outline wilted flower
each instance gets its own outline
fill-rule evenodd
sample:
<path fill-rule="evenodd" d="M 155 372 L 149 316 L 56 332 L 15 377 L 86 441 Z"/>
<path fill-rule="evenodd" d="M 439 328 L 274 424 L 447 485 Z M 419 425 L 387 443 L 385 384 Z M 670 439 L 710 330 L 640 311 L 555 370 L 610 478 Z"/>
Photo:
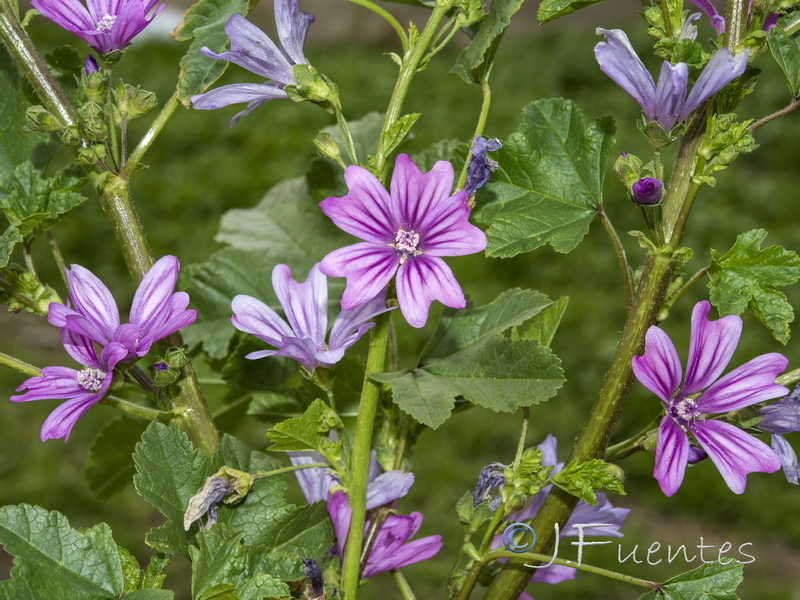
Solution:
<path fill-rule="evenodd" d="M 146 354 L 154 342 L 164 338 L 195 321 L 196 311 L 186 309 L 190 299 L 185 292 L 174 292 L 179 270 L 179 261 L 173 256 L 165 256 L 155 263 L 139 284 L 131 306 L 129 323 L 120 324 L 120 316 L 115 300 L 108 289 L 99 278 L 82 266 L 74 265 L 66 271 L 72 307 L 53 302 L 49 304 L 48 322 L 64 330 L 68 330 L 104 346 L 116 341 L 127 349 L 127 356 L 122 357 L 121 362 L 128 362 Z M 75 357 L 66 341 L 67 350 Z"/>
<path fill-rule="evenodd" d="M 505 465 L 498 462 L 494 462 L 482 468 L 475 488 L 473 492 L 473 507 L 483 502 L 489 502 L 492 511 L 496 510 L 502 500 L 501 493 L 504 483 L 504 472 Z M 495 489 L 498 492 L 493 499 L 492 494 Z"/>
<path fill-rule="evenodd" d="M 682 369 L 676 350 L 669 336 L 658 327 L 652 326 L 646 334 L 645 353 L 632 359 L 633 370 L 637 379 L 665 403 L 667 412 L 660 425 L 657 442 L 654 474 L 665 495 L 672 496 L 681 485 L 687 464 L 690 444 L 688 434 L 692 435 L 712 460 L 733 492 L 739 494 L 745 490 L 747 474 L 753 472 L 774 472 L 781 466 L 777 456 L 767 445 L 733 425 L 714 419 L 705 419 L 706 415 L 729 412 L 786 394 L 788 389 L 774 383 L 776 376 L 786 368 L 788 360 L 776 352 L 759 356 L 719 378 L 734 353 L 741 333 L 742 321 L 738 316 L 727 316 L 715 321 L 707 320 L 710 303 L 702 300 L 693 309 L 689 353 L 685 380 L 681 386 Z"/>
<path fill-rule="evenodd" d="M 779 458 L 783 470 L 788 482 L 798 485 L 800 477 L 800 467 L 796 453 L 790 444 L 786 440 L 783 435 L 777 434 L 773 434 L 771 438 L 771 446 Z"/>
<path fill-rule="evenodd" d="M 229 125 L 234 126 L 241 117 L 273 98 L 289 98 L 284 88 L 289 85 L 297 85 L 292 68 L 294 64 L 307 64 L 303 51 L 303 46 L 310 23 L 314 21 L 314 16 L 299 10 L 299 0 L 275 0 L 274 9 L 280 48 L 263 32 L 240 15 L 233 14 L 224 28 L 231 42 L 231 50 L 218 54 L 205 47 L 200 50 L 206 56 L 231 62 L 267 79 L 266 83 L 253 83 L 231 84 L 191 97 L 194 109 L 209 110 L 239 103 L 248 102 L 247 108 L 235 115 Z"/>
<path fill-rule="evenodd" d="M 402 314 L 411 326 L 420 327 L 425 325 L 430 305 L 435 299 L 452 308 L 462 308 L 467 304 L 464 295 L 452 272 L 441 257 L 466 255 L 484 250 L 487 239 L 482 231 L 468 222 L 470 211 L 466 203 L 467 197 L 463 190 L 450 196 L 454 178 L 452 165 L 444 161 L 438 161 L 428 173 L 423 174 L 406 154 L 399 154 L 396 161 L 389 194 L 374 175 L 362 167 L 351 165 L 344 173 L 349 192 L 346 196 L 326 198 L 320 205 L 321 209 L 341 229 L 365 241 L 333 251 L 323 259 L 320 268 L 327 276 L 344 277 L 348 280 L 341 304 L 344 309 L 352 309 L 369 301 L 384 289 L 396 273 L 397 298 Z"/>
<path fill-rule="evenodd" d="M 663 62 L 657 86 L 638 56 L 623 31 L 598 28 L 597 33 L 605 36 L 607 40 L 596 45 L 595 55 L 602 71 L 639 103 L 647 122 L 655 121 L 667 132 L 688 117 L 690 113 L 730 82 L 744 72 L 747 64 L 748 51 L 733 56 L 728 48 L 721 48 L 711 58 L 688 93 L 688 67 L 686 63 L 670 64 L 667 60 Z"/>
<path fill-rule="evenodd" d="M 207 517 L 206 523 L 200 523 L 200 530 L 207 530 L 218 521 L 218 504 L 234 490 L 234 482 L 228 478 L 216 476 L 211 476 L 206 479 L 203 486 L 190 500 L 184 515 L 184 528 L 187 532 L 195 521 L 201 520 L 203 516 Z"/>
<path fill-rule="evenodd" d="M 32 0 L 32 5 L 47 18 L 63 28 L 81 38 L 102 55 L 122 50 L 139 34 L 166 5 L 162 4 L 156 7 L 158 0 L 118 0 L 113 2 L 96 0 L 88 0 L 88 7 L 78 0 Z"/>
<path fill-rule="evenodd" d="M 66 442 L 75 424 L 87 411 L 105 396 L 113 381 L 112 370 L 127 354 L 127 349 L 121 344 L 113 342 L 105 346 L 98 358 L 93 341 L 66 329 L 61 329 L 62 343 L 69 354 L 86 368 L 79 371 L 71 368 L 54 366 L 42 369 L 39 374 L 28 379 L 17 388 L 18 392 L 26 390 L 24 394 L 10 397 L 11 402 L 24 402 L 48 399 L 66 400 L 49 415 L 41 429 L 41 440 L 64 438 Z"/>
<path fill-rule="evenodd" d="M 487 156 L 487 152 L 499 150 L 502 146 L 501 142 L 497 139 L 488 139 L 481 136 L 477 136 L 470 151 L 469 163 L 467 169 L 467 175 L 464 187 L 464 191 L 468 198 L 473 196 L 490 178 L 492 172 L 496 171 L 499 167 L 498 163 Z"/>
<path fill-rule="evenodd" d="M 299 283 L 292 278 L 290 267 L 281 264 L 274 267 L 272 274 L 273 288 L 284 311 L 288 323 L 262 301 L 247 295 L 237 295 L 232 301 L 232 323 L 239 330 L 253 335 L 278 349 L 251 352 L 245 357 L 253 359 L 276 355 L 290 358 L 299 362 L 310 372 L 318 366 L 329 367 L 341 360 L 346 350 L 358 341 L 374 324 L 367 321 L 388 310 L 383 294 L 372 298 L 366 303 L 351 310 L 343 310 L 335 320 L 330 333 L 329 342 L 326 342 L 328 298 L 327 279 L 317 264 L 312 268 L 305 282 Z"/>
<path fill-rule="evenodd" d="M 657 179 L 651 177 L 647 177 L 638 180 L 632 184 L 631 190 L 633 197 L 639 204 L 648 205 L 652 205 L 656 204 L 660 201 L 662 193 L 662 183 Z"/>
<path fill-rule="evenodd" d="M 323 577 L 317 562 L 311 559 L 301 558 L 304 568 L 304 574 L 308 582 L 308 589 L 306 590 L 305 597 L 308 600 L 325 600 L 325 595 Z"/>
<path fill-rule="evenodd" d="M 785 434 L 800 431 L 800 384 L 791 393 L 776 401 L 759 409 L 761 419 L 755 427 L 763 431 L 778 434 Z"/>

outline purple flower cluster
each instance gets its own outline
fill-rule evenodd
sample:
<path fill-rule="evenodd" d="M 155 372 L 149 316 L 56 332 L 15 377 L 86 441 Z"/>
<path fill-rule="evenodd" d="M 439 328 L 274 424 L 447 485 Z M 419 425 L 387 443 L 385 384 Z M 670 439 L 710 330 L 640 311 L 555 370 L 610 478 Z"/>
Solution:
<path fill-rule="evenodd" d="M 782 354 L 770 353 L 755 358 L 720 378 L 731 359 L 738 343 L 743 321 L 733 314 L 712 322 L 706 319 L 711 307 L 708 301 L 701 301 L 693 309 L 688 361 L 683 385 L 681 364 L 674 344 L 664 331 L 654 326 L 647 330 L 644 355 L 633 357 L 632 364 L 636 378 L 664 402 L 666 411 L 658 432 L 654 474 L 663 492 L 671 497 L 681 485 L 690 455 L 690 434 L 718 468 L 725 481 L 733 492 L 739 494 L 745 490 L 746 475 L 752 472 L 773 472 L 782 467 L 778 457 L 769 446 L 733 425 L 708 417 L 714 414 L 725 413 L 788 394 L 788 389 L 775 383 L 775 378 L 787 367 L 788 361 Z"/>
<path fill-rule="evenodd" d="M 88 270 L 78 265 L 66 270 L 71 299 L 66 305 L 50 303 L 48 321 L 61 329 L 61 337 L 65 350 L 85 368 L 80 371 L 64 367 L 45 367 L 39 374 L 25 381 L 17 390 L 26 393 L 11 397 L 12 401 L 23 402 L 47 399 L 67 400 L 50 414 L 41 429 L 41 440 L 68 438 L 72 428 L 85 413 L 105 396 L 113 381 L 113 370 L 118 364 L 131 362 L 147 354 L 153 343 L 192 323 L 196 317 L 196 311 L 186 309 L 189 299 L 185 292 L 174 292 L 179 270 L 178 260 L 172 256 L 165 256 L 153 265 L 141 282 L 135 294 L 130 313 L 130 322 L 122 325 L 115 300 L 103 282 Z"/>

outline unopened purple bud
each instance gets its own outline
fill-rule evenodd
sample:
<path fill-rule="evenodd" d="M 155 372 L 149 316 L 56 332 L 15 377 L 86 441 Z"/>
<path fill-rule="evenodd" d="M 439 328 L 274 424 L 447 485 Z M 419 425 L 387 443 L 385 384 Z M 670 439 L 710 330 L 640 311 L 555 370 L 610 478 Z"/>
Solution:
<path fill-rule="evenodd" d="M 311 589 L 311 596 L 307 592 L 305 597 L 311 600 L 320 600 L 325 598 L 324 588 L 322 575 L 318 563 L 312 559 L 300 558 L 304 566 L 304 572 L 305 576 L 309 581 Z"/>
<path fill-rule="evenodd" d="M 653 205 L 658 203 L 661 198 L 662 192 L 662 183 L 657 179 L 651 177 L 647 177 L 638 180 L 633 183 L 631 190 L 634 198 L 638 203 L 646 205 Z"/>
<path fill-rule="evenodd" d="M 687 461 L 690 464 L 695 464 L 707 458 L 708 454 L 701 448 L 694 446 L 690 446 L 689 449 Z"/>
<path fill-rule="evenodd" d="M 161 372 L 166 371 L 170 368 L 169 367 L 166 362 L 161 362 L 155 363 L 153 366 L 156 372 Z"/>
<path fill-rule="evenodd" d="M 92 72 L 97 72 L 99 68 L 96 59 L 90 54 L 86 56 L 85 67 L 85 76 L 88 77 Z"/>
<path fill-rule="evenodd" d="M 621 155 L 622 158 L 627 158 L 629 154 L 630 153 L 624 152 L 622 152 Z"/>

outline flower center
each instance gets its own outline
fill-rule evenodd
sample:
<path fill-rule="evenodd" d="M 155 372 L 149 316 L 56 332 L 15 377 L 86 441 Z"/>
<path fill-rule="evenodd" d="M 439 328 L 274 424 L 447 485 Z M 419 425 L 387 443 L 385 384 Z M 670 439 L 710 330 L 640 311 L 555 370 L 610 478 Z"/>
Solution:
<path fill-rule="evenodd" d="M 110 32 L 118 16 L 109 14 L 105 14 L 98 22 L 95 29 L 99 32 Z"/>
<path fill-rule="evenodd" d="M 76 377 L 77 382 L 84 390 L 91 392 L 96 392 L 101 389 L 103 380 L 106 378 L 107 374 L 99 369 L 88 368 L 79 372 Z"/>
<path fill-rule="evenodd" d="M 702 414 L 697 405 L 696 401 L 691 398 L 685 398 L 678 403 L 674 408 L 674 414 L 684 421 L 694 420 Z"/>
<path fill-rule="evenodd" d="M 401 263 L 410 257 L 417 256 L 423 253 L 418 248 L 420 237 L 413 229 L 408 231 L 400 227 L 397 232 L 393 244 L 389 244 L 396 249 L 396 253 L 400 256 Z"/>

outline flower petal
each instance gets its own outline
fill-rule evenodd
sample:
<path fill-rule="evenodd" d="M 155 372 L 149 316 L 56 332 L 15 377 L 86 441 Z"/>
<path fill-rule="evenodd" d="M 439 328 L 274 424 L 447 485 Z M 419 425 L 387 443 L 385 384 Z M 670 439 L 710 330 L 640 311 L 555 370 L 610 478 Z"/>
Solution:
<path fill-rule="evenodd" d="M 728 48 L 721 48 L 711 58 L 699 76 L 688 96 L 685 104 L 679 116 L 679 120 L 684 120 L 695 109 L 745 71 L 747 65 L 748 53 L 747 49 L 733 57 Z"/>
<path fill-rule="evenodd" d="M 786 478 L 788 482 L 798 485 L 800 478 L 800 467 L 796 453 L 790 444 L 785 439 L 782 435 L 776 434 L 771 435 L 771 446 L 779 458 Z"/>
<path fill-rule="evenodd" d="M 366 510 L 370 510 L 386 504 L 388 504 L 407 494 L 414 482 L 414 475 L 411 473 L 405 473 L 396 469 L 395 471 L 389 471 L 378 476 L 367 485 Z"/>
<path fill-rule="evenodd" d="M 87 269 L 79 265 L 72 265 L 70 269 L 66 270 L 71 299 L 76 311 L 89 319 L 98 326 L 104 335 L 110 339 L 114 331 L 120 324 L 119 312 L 114 299 L 110 292 L 103 282 Z"/>
<path fill-rule="evenodd" d="M 761 430 L 772 433 L 783 434 L 800 431 L 800 386 L 798 386 L 788 395 L 773 403 L 758 409 L 762 419 L 755 427 Z"/>
<path fill-rule="evenodd" d="M 31 4 L 47 18 L 54 22 L 63 28 L 73 33 L 83 30 L 94 30 L 95 24 L 89 12 L 83 4 L 77 0 L 32 0 Z"/>
<path fill-rule="evenodd" d="M 275 311 L 258 299 L 245 295 L 238 295 L 233 298 L 231 305 L 233 313 L 232 322 L 235 328 L 245 333 L 251 334 L 273 346 L 278 347 L 284 337 L 292 337 L 294 333 L 283 319 L 279 317 Z"/>
<path fill-rule="evenodd" d="M 727 484 L 734 493 L 741 494 L 746 487 L 746 475 L 752 472 L 772 473 L 780 468 L 781 464 L 777 454 L 764 443 L 731 424 L 713 420 L 691 422 L 689 428 L 716 466 Z"/>
<path fill-rule="evenodd" d="M 314 370 L 320 364 L 316 357 L 318 345 L 314 341 L 307 338 L 301 338 L 290 336 L 282 339 L 279 345 L 279 349 L 275 353 L 275 355 L 288 357 L 302 364 L 305 369 L 310 372 Z"/>
<path fill-rule="evenodd" d="M 535 571 L 530 581 L 533 583 L 544 583 L 554 585 L 561 583 L 565 581 L 575 579 L 577 570 L 575 568 L 555 564 L 541 568 Z"/>
<path fill-rule="evenodd" d="M 399 568 L 431 558 L 440 550 L 443 544 L 439 535 L 431 536 L 405 543 L 404 542 L 415 534 L 421 523 L 422 517 L 420 513 L 414 512 L 407 516 L 403 515 L 389 515 L 377 534 L 369 556 L 364 567 L 363 577 L 368 578 L 385 571 Z"/>
<path fill-rule="evenodd" d="M 83 365 L 87 367 L 100 368 L 99 358 L 98 360 L 93 340 L 70 330 L 66 328 L 62 328 L 60 333 L 63 346 L 70 356 Z"/>
<path fill-rule="evenodd" d="M 656 91 L 656 120 L 665 131 L 670 131 L 675 125 L 686 100 L 688 85 L 688 67 L 686 63 L 680 63 L 672 66 L 669 62 L 663 61 Z"/>
<path fill-rule="evenodd" d="M 369 242 L 363 242 L 341 248 L 330 253 L 320 262 L 320 271 L 330 277 L 345 277 L 347 281 L 341 304 L 343 310 L 351 310 L 373 299 L 385 289 L 397 269 L 400 260 L 394 249 Z"/>
<path fill-rule="evenodd" d="M 632 368 L 637 379 L 648 389 L 667 403 L 679 388 L 682 374 L 681 365 L 675 347 L 668 335 L 662 330 L 655 326 L 651 326 L 646 333 L 644 355 L 632 357 Z"/>
<path fill-rule="evenodd" d="M 340 557 L 344 557 L 344 549 L 349 529 L 352 511 L 348 503 L 347 497 L 342 491 L 338 491 L 332 494 L 327 506 L 327 510 L 331 518 L 336 538 L 336 544 L 335 553 Z"/>
<path fill-rule="evenodd" d="M 193 96 L 191 100 L 193 108 L 200 110 L 212 110 L 233 104 L 246 102 L 250 103 L 255 102 L 262 103 L 275 98 L 288 98 L 287 93 L 271 84 L 264 83 L 260 84 L 242 83 L 222 86 L 205 93 Z"/>
<path fill-rule="evenodd" d="M 399 154 L 396 159 L 390 187 L 391 193 L 391 207 L 395 222 L 402 228 L 415 230 L 422 235 L 429 224 L 428 215 L 439 203 L 448 199 L 453 185 L 454 174 L 452 165 L 446 161 L 439 161 L 424 175 L 407 155 Z"/>
<path fill-rule="evenodd" d="M 697 303 L 693 310 L 691 324 L 691 334 L 685 380 L 682 390 L 685 395 L 695 394 L 707 387 L 719 377 L 729 363 L 736 348 L 741 334 L 742 322 L 740 317 L 732 315 L 713 321 L 706 319 L 712 305 L 707 301 L 702 301 Z"/>
<path fill-rule="evenodd" d="M 312 503 L 323 500 L 328 501 L 330 488 L 340 482 L 330 472 L 328 468 L 310 468 L 298 470 L 294 472 L 303 493 L 308 503 Z M 315 463 L 325 463 L 326 461 L 317 451 L 291 451 L 287 453 L 293 465 L 301 465 Z"/>
<path fill-rule="evenodd" d="M 573 525 L 578 524 L 598 523 L 609 524 L 605 528 L 596 527 L 584 529 L 584 536 L 624 537 L 619 530 L 631 509 L 614 507 L 605 494 L 597 493 L 597 506 L 592 506 L 580 500 L 564 527 L 560 537 L 579 536 L 579 530 Z"/>
<path fill-rule="evenodd" d="M 451 270 L 442 259 L 423 255 L 408 260 L 400 266 L 396 282 L 398 302 L 402 313 L 407 322 L 413 327 L 420 328 L 424 326 L 427 320 L 430 305 L 434 300 L 438 300 L 446 306 L 453 308 L 465 308 L 466 300 L 462 291 Z"/>
<path fill-rule="evenodd" d="M 379 314 L 393 310 L 397 307 L 386 307 L 385 290 L 371 300 L 353 309 L 341 311 L 334 322 L 329 337 L 329 346 L 331 350 L 346 349 L 353 345 L 374 323 L 364 324 Z"/>
<path fill-rule="evenodd" d="M 483 251 L 486 246 L 486 236 L 479 228 L 469 223 L 470 210 L 466 203 L 466 193 L 462 191 L 440 202 L 425 215 L 420 228 L 421 232 L 421 247 L 423 252 L 431 256 L 461 256 Z"/>
<path fill-rule="evenodd" d="M 685 432 L 669 417 L 664 417 L 659 428 L 655 458 L 654 476 L 658 481 L 661 488 L 666 496 L 672 496 L 679 489 L 684 477 L 689 451 L 689 441 Z"/>
<path fill-rule="evenodd" d="M 307 63 L 303 53 L 303 46 L 310 25 L 314 20 L 314 15 L 300 11 L 299 0 L 275 0 L 274 11 L 279 39 L 282 47 L 295 64 Z"/>
<path fill-rule="evenodd" d="M 725 20 L 709 0 L 688 0 L 709 17 L 712 26 L 718 36 L 725 32 L 726 26 Z"/>
<path fill-rule="evenodd" d="M 788 364 L 788 360 L 783 355 L 776 353 L 770 353 L 755 358 L 732 371 L 717 381 L 697 398 L 697 406 L 705 414 L 722 413 L 739 409 L 757 403 L 787 395 L 790 390 L 785 387 L 774 383 L 777 376 L 784 371 Z"/>
<path fill-rule="evenodd" d="M 176 285 L 180 266 L 177 257 L 167 255 L 158 260 L 148 271 L 140 283 L 135 293 L 130 311 L 129 323 L 138 325 L 143 332 L 148 332 L 154 325 L 163 321 L 165 314 L 169 312 L 170 300 Z"/>
<path fill-rule="evenodd" d="M 92 407 L 102 399 L 104 393 L 94 394 L 84 392 L 82 395 L 73 398 L 63 403 L 54 410 L 46 419 L 41 428 L 40 437 L 42 441 L 53 439 L 64 438 L 65 442 L 67 441 L 72 429 L 79 419 Z"/>
<path fill-rule="evenodd" d="M 345 178 L 348 188 L 348 194 L 342 197 L 329 197 L 320 203 L 321 210 L 327 216 L 342 230 L 363 240 L 380 244 L 387 244 L 393 241 L 399 226 L 390 212 L 390 196 L 374 175 L 362 167 L 351 165 L 345 170 Z"/>
<path fill-rule="evenodd" d="M 11 396 L 10 400 L 14 402 L 24 402 L 51 399 L 67 399 L 86 394 L 86 390 L 77 383 L 77 376 L 79 371 L 70 368 L 54 366 L 43 368 L 39 374 L 28 379 L 19 386 L 16 391 L 28 390 L 23 394 Z"/>
<path fill-rule="evenodd" d="M 601 28 L 597 28 L 596 32 L 605 36 L 608 41 L 599 43 L 595 47 L 595 55 L 602 71 L 639 103 L 647 120 L 653 122 L 656 118 L 656 88 L 653 79 L 631 45 L 625 33 L 621 30 L 608 30 Z"/>
<path fill-rule="evenodd" d="M 290 268 L 284 264 L 278 264 L 273 268 L 272 275 L 273 288 L 277 297 L 294 332 L 293 337 L 310 339 L 317 347 L 324 344 L 327 327 L 327 313 L 328 301 L 327 278 L 319 269 L 319 264 L 315 264 L 310 271 L 304 283 L 298 283 L 293 279 Z"/>

